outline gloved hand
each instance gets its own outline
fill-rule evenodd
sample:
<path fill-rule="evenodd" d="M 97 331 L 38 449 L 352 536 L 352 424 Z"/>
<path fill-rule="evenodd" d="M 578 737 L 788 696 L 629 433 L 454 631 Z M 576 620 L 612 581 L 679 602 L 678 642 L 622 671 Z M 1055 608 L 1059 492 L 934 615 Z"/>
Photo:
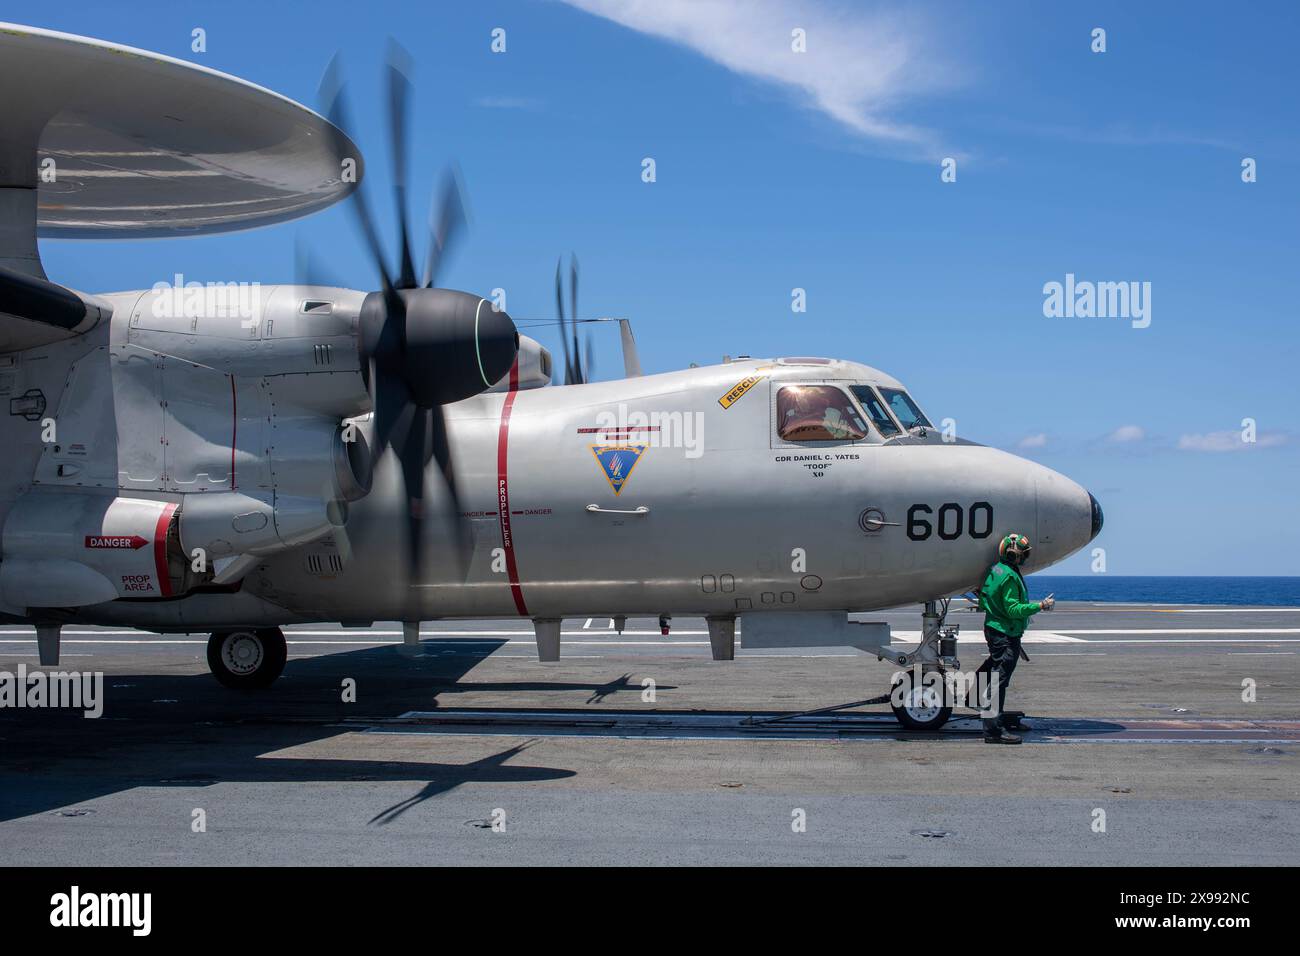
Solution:
<path fill-rule="evenodd" d="M 1049 594 L 1048 596 L 1039 602 L 1041 610 L 1050 611 L 1055 607 L 1055 600 L 1053 595 Z"/>

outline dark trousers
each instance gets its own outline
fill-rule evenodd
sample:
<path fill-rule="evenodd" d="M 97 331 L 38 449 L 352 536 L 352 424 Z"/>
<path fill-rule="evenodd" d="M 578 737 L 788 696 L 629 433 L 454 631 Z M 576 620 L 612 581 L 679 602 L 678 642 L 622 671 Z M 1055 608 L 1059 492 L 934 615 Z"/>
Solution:
<path fill-rule="evenodd" d="M 976 674 L 991 675 L 995 668 L 999 678 L 999 702 L 997 718 L 987 718 L 982 721 L 985 734 L 996 735 L 1001 733 L 1001 723 L 1004 718 L 1006 693 L 1020 655 L 1020 638 L 1013 638 L 985 625 L 984 636 L 989 649 L 989 658 L 977 669 Z"/>

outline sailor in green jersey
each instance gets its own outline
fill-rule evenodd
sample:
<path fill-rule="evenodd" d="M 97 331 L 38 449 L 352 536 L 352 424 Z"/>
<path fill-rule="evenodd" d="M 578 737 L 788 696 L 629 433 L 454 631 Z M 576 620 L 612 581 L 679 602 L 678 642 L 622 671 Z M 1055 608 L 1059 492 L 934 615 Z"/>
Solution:
<path fill-rule="evenodd" d="M 980 591 L 980 607 L 985 613 L 984 633 L 990 655 L 977 671 L 987 677 L 996 672 L 998 676 L 998 709 L 995 716 L 986 716 L 983 721 L 985 743 L 1019 744 L 1022 738 L 1013 731 L 1023 731 L 1031 729 L 1016 717 L 1008 717 L 1005 712 L 1005 698 L 1010 679 L 1021 654 L 1021 639 L 1030 618 L 1041 610 L 1051 610 L 1055 602 L 1051 595 L 1040 602 L 1027 601 L 1027 589 L 1020 569 L 1030 554 L 1031 548 L 1027 537 L 1015 533 L 1005 536 L 999 543 L 999 560 L 991 567 Z"/>

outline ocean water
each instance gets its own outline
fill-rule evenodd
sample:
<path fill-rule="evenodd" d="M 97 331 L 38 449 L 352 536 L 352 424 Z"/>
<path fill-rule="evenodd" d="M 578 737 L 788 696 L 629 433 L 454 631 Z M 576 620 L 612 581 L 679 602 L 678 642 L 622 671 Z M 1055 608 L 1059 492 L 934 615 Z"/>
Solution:
<path fill-rule="evenodd" d="M 1300 577 L 1245 577 L 1120 576 L 1108 574 L 1073 576 L 1037 574 L 1026 579 L 1031 600 L 1053 593 L 1057 599 L 1067 601 L 1174 604 L 1250 605 L 1273 607 L 1300 607 Z"/>

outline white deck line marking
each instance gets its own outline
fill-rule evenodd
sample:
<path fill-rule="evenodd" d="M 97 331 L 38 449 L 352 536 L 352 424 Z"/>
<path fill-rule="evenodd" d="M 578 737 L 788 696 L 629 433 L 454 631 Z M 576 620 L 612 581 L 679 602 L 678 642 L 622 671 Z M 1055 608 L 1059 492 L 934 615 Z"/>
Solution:
<path fill-rule="evenodd" d="M 1026 633 L 1022 638 L 1022 643 L 1088 643 L 1085 639 L 1068 636 L 1064 634 L 1052 631 L 1032 631 Z M 898 641 L 905 643 L 919 643 L 922 635 L 920 631 L 910 630 L 891 630 L 891 642 Z M 957 638 L 959 644 L 978 644 L 982 645 L 986 643 L 982 633 L 977 634 L 959 634 Z"/>
<path fill-rule="evenodd" d="M 1064 628 L 1059 632 L 1066 634 L 1110 635 L 1201 634 L 1300 634 L 1300 628 L 1270 627 L 1258 627 L 1254 628 L 1164 628 L 1102 629 L 1086 629 Z"/>
<path fill-rule="evenodd" d="M 1181 613 L 1194 614 L 1217 613 L 1300 613 L 1300 607 L 1274 607 L 1270 608 L 1260 607 L 1246 607 L 1207 608 L 1188 608 L 1166 611 L 1160 613 Z"/>
<path fill-rule="evenodd" d="M 1247 644 L 1266 645 L 1289 644 L 1300 643 L 1300 639 L 1294 638 L 1276 638 L 1254 639 L 1232 638 L 1213 639 L 1209 638 L 1201 639 L 1129 639 L 1102 641 L 1091 641 L 1086 643 L 1094 644 L 1099 647 L 1128 644 L 1150 644 L 1154 645 L 1177 644 Z"/>

